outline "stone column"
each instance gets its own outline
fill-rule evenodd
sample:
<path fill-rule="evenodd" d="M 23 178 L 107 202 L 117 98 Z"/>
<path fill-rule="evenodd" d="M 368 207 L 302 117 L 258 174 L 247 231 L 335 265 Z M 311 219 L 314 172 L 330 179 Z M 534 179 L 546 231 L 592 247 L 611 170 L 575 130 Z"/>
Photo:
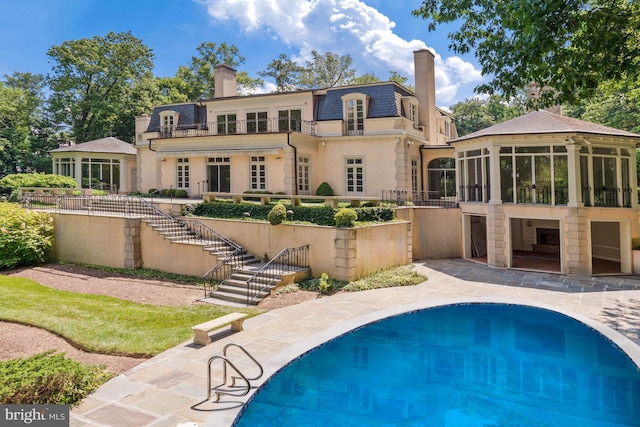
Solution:
<path fill-rule="evenodd" d="M 357 252 L 356 245 L 357 240 L 356 235 L 356 230 L 352 228 L 338 228 L 336 231 L 336 238 L 334 242 L 335 256 L 335 279 L 345 281 L 351 281 L 356 279 Z"/>
<path fill-rule="evenodd" d="M 591 275 L 589 259 L 589 244 L 590 240 L 586 208 L 570 207 L 568 215 L 565 218 L 565 241 L 563 246 L 566 248 L 564 261 L 566 274 L 587 275 Z"/>
<path fill-rule="evenodd" d="M 140 230 L 141 221 L 140 218 L 136 218 L 130 219 L 128 217 L 125 221 L 124 231 L 125 239 L 125 243 L 124 247 L 125 255 L 124 268 L 137 269 L 142 267 L 141 241 Z"/>
<path fill-rule="evenodd" d="M 506 219 L 503 210 L 503 204 L 498 204 L 490 203 L 487 216 L 487 261 L 489 266 L 500 267 L 507 267 L 506 240 L 506 232 L 507 228 L 505 223 Z"/>

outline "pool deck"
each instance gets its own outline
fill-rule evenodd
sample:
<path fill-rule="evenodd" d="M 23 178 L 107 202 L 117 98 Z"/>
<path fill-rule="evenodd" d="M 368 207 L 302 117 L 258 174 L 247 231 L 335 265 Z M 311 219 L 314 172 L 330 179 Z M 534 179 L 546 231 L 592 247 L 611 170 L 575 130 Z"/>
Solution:
<path fill-rule="evenodd" d="M 107 382 L 71 411 L 70 426 L 109 426 L 128 427 L 141 426 L 220 427 L 231 426 L 236 416 L 255 389 L 285 364 L 323 342 L 361 325 L 398 313 L 444 304 L 464 302 L 499 302 L 528 304 L 551 309 L 570 315 L 603 332 L 627 352 L 636 363 L 640 365 L 640 275 L 584 277 L 491 268 L 477 263 L 458 260 L 430 260 L 415 262 L 416 269 L 427 276 L 428 280 L 416 286 L 337 294 L 268 312 L 244 321 L 244 331 L 235 333 L 221 332 L 212 344 L 203 347 L 187 342 L 166 351 Z M 220 403 L 206 402 L 207 362 L 213 355 L 221 355 L 223 347 L 230 342 L 244 346 L 264 367 L 265 375 L 259 380 L 253 381 L 251 394 L 243 397 L 221 396 Z M 257 371 L 238 350 L 233 348 L 229 350 L 230 359 L 249 377 Z M 220 384 L 221 366 L 217 361 L 212 367 L 212 385 Z"/>

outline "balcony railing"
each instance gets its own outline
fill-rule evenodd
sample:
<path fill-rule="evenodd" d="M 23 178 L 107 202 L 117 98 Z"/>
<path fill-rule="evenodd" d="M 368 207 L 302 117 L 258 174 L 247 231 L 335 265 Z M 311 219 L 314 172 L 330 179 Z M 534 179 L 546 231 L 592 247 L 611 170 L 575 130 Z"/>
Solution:
<path fill-rule="evenodd" d="M 161 126 L 156 129 L 162 138 L 196 137 L 201 136 L 261 134 L 262 133 L 297 132 L 309 135 L 315 135 L 315 122 L 303 120 L 285 120 L 278 118 L 266 118 L 268 119 L 246 120 L 236 120 L 220 122 L 195 123 L 189 124 L 182 124 L 175 126 Z"/>
<path fill-rule="evenodd" d="M 429 206 L 447 208 L 454 208 L 458 206 L 457 201 L 455 196 L 447 196 L 443 193 L 438 191 L 408 191 L 382 190 L 382 202 L 391 203 L 395 203 L 399 206 L 409 205 L 418 206 Z"/>
<path fill-rule="evenodd" d="M 584 206 L 603 207 L 632 207 L 632 189 L 626 188 L 621 189 L 612 187 L 605 187 L 593 188 L 593 193 L 591 187 L 583 187 L 582 190 L 583 200 Z M 619 199 L 618 193 L 621 193 L 621 198 Z"/>

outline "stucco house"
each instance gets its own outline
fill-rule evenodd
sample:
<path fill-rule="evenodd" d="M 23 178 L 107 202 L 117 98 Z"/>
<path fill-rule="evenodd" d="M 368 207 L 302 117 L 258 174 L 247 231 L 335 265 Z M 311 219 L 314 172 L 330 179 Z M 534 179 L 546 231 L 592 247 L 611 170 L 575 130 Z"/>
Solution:
<path fill-rule="evenodd" d="M 136 117 L 134 146 L 110 138 L 53 150 L 54 172 L 75 177 L 83 189 L 97 181 L 116 186 L 120 192 L 181 188 L 194 198 L 209 193 L 271 192 L 292 195 L 314 195 L 318 186 L 326 181 L 338 196 L 361 198 L 371 197 L 410 202 L 412 206 L 431 205 L 443 200 L 458 208 L 442 215 L 433 210 L 398 214 L 413 223 L 413 254 L 465 258 L 492 266 L 585 275 L 639 273 L 640 265 L 634 267 L 632 249 L 640 243 L 640 229 L 635 158 L 639 135 L 563 116 L 559 109 L 537 111 L 459 138 L 451 116 L 435 106 L 434 56 L 429 50 L 414 51 L 415 93 L 393 81 L 291 92 L 238 96 L 235 70 L 223 64 L 215 68 L 215 99 L 155 107 L 151 113 Z"/>
<path fill-rule="evenodd" d="M 383 191 L 406 193 L 433 190 L 432 197 L 441 197 L 440 191 L 443 187 L 447 196 L 456 195 L 453 185 L 443 186 L 439 176 L 447 176 L 442 167 L 448 165 L 449 178 L 453 171 L 453 150 L 446 142 L 456 135 L 451 116 L 435 106 L 434 56 L 429 50 L 414 52 L 416 83 L 415 93 L 394 82 L 386 82 L 311 90 L 243 96 L 237 96 L 235 70 L 220 64 L 215 71 L 215 99 L 198 102 L 157 106 L 150 115 L 136 116 L 136 146 L 138 150 L 137 181 L 140 190 L 164 188 L 185 189 L 192 197 L 207 192 L 242 193 L 248 191 L 264 191 L 297 195 L 313 195 L 320 184 L 327 181 L 336 195 L 360 197 L 380 197 Z M 429 176 L 428 169 L 430 163 L 434 170 Z M 436 160 L 444 157 L 450 160 L 443 162 Z"/>

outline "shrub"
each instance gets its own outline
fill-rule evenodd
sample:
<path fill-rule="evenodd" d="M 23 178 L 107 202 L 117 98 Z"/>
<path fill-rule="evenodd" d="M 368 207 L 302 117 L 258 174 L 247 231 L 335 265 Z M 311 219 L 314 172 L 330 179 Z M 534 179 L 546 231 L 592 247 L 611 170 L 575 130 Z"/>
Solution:
<path fill-rule="evenodd" d="M 332 187 L 326 182 L 322 182 L 319 186 L 316 191 L 316 195 L 319 196 L 333 196 L 334 194 Z"/>
<path fill-rule="evenodd" d="M 349 208 L 342 208 L 335 214 L 334 219 L 335 222 L 338 227 L 349 227 L 353 226 L 353 222 L 357 220 L 358 216 L 357 212 L 353 209 Z"/>
<path fill-rule="evenodd" d="M 20 187 L 56 188 L 77 188 L 77 183 L 74 178 L 60 175 L 39 173 L 26 173 L 24 174 L 13 174 L 7 175 L 0 180 L 0 186 L 14 190 Z"/>
<path fill-rule="evenodd" d="M 45 212 L 30 211 L 12 203 L 1 202 L 0 207 L 0 269 L 45 262 L 52 247 L 54 233 L 52 216 Z"/>
<path fill-rule="evenodd" d="M 188 193 L 187 191 L 183 189 L 180 189 L 175 191 L 175 197 L 180 198 L 188 198 Z"/>
<path fill-rule="evenodd" d="M 268 221 L 273 225 L 277 225 L 283 222 L 286 218 L 286 209 L 284 205 L 280 204 L 276 204 L 270 211 L 268 215 Z"/>
<path fill-rule="evenodd" d="M 333 286 L 331 282 L 329 281 L 329 277 L 327 273 L 322 273 L 319 282 L 318 286 L 319 290 L 322 294 L 328 294 L 332 289 L 333 291 Z"/>
<path fill-rule="evenodd" d="M 149 189 L 147 194 L 152 195 L 158 195 L 156 194 L 160 191 L 159 190 L 155 188 L 151 188 Z"/>
<path fill-rule="evenodd" d="M 64 404 L 73 405 L 77 403 L 109 379 L 111 375 L 105 371 L 103 366 L 91 365 L 84 365 L 71 359 L 65 358 L 63 354 L 50 351 L 29 357 L 0 362 L 0 404 Z"/>

